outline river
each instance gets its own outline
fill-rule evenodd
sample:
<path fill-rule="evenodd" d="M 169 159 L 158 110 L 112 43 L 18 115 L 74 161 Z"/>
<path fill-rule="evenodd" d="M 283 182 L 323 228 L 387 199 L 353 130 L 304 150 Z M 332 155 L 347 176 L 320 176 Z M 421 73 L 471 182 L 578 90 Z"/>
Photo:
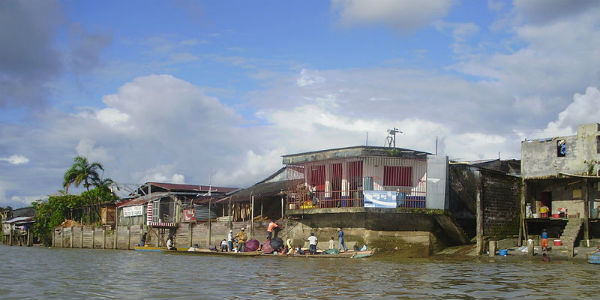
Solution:
<path fill-rule="evenodd" d="M 34 247 L 9 247 L 0 245 L 2 264 L 0 271 L 0 299 L 224 299 L 290 299 L 307 298 L 330 299 L 367 298 L 412 299 L 600 299 L 600 266 L 585 263 L 560 260 L 544 263 L 538 260 L 521 260 L 506 258 L 467 260 L 422 259 L 416 260 L 388 258 L 350 259 L 318 259 L 271 257 L 240 257 L 196 256 L 113 250 L 71 249 L 57 249 Z"/>

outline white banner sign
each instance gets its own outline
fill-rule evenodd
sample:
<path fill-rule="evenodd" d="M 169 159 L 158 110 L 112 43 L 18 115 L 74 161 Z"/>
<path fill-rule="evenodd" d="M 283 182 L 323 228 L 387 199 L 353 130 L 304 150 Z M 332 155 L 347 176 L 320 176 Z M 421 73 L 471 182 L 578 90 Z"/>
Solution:
<path fill-rule="evenodd" d="M 141 206 L 136 206 L 124 207 L 123 210 L 124 216 L 127 217 L 138 216 L 143 215 L 143 206 L 139 205 Z"/>

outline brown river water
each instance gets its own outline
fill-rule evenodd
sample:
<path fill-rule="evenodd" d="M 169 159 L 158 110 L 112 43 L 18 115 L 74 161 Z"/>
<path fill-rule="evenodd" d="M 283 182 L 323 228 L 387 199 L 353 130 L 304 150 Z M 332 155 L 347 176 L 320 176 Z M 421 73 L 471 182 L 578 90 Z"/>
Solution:
<path fill-rule="evenodd" d="M 30 248 L 0 246 L 0 299 L 276 299 L 301 299 L 306 298 L 329 299 L 368 298 L 383 299 L 600 299 L 600 265 L 592 265 L 582 261 L 553 260 L 549 264 L 537 259 L 527 260 L 506 257 L 502 258 L 470 260 L 377 258 L 359 259 L 322 259 L 271 257 L 240 257 L 198 256 L 112 250 Z"/>

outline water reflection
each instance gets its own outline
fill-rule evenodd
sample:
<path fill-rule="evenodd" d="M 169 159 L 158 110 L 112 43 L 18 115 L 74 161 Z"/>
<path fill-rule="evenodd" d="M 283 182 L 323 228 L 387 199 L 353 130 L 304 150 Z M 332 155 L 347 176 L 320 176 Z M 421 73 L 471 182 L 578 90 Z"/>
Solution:
<path fill-rule="evenodd" d="M 289 299 L 307 298 L 328 299 L 367 298 L 422 299 L 548 299 L 598 299 L 596 287 L 600 285 L 597 266 L 579 262 L 552 261 L 549 265 L 538 261 L 497 260 L 493 262 L 483 259 L 479 261 L 451 261 L 436 259 L 402 260 L 391 258 L 362 260 L 255 257 L 218 257 L 177 255 L 128 251 L 29 248 L 0 246 L 4 264 L 0 276 L 0 299 L 56 299 L 75 298 L 98 299 L 226 299 L 280 298 Z"/>

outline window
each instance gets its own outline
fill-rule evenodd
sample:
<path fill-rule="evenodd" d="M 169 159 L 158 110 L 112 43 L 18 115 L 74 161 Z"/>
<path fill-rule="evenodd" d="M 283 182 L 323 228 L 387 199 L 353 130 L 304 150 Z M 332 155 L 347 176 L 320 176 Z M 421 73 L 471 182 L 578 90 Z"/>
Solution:
<path fill-rule="evenodd" d="M 565 157 L 567 152 L 566 144 L 565 140 L 558 140 L 557 143 L 557 157 Z"/>
<path fill-rule="evenodd" d="M 310 180 L 309 182 L 310 186 L 315 186 L 317 191 L 324 191 L 325 189 L 325 166 L 323 165 L 314 165 L 316 166 L 311 166 L 310 173 Z"/>
<path fill-rule="evenodd" d="M 362 161 L 353 161 L 348 163 L 348 179 L 349 183 L 350 191 L 354 191 L 361 190 L 363 186 L 363 165 Z"/>
<path fill-rule="evenodd" d="M 412 186 L 412 167 L 402 166 L 384 166 L 384 186 Z"/>

